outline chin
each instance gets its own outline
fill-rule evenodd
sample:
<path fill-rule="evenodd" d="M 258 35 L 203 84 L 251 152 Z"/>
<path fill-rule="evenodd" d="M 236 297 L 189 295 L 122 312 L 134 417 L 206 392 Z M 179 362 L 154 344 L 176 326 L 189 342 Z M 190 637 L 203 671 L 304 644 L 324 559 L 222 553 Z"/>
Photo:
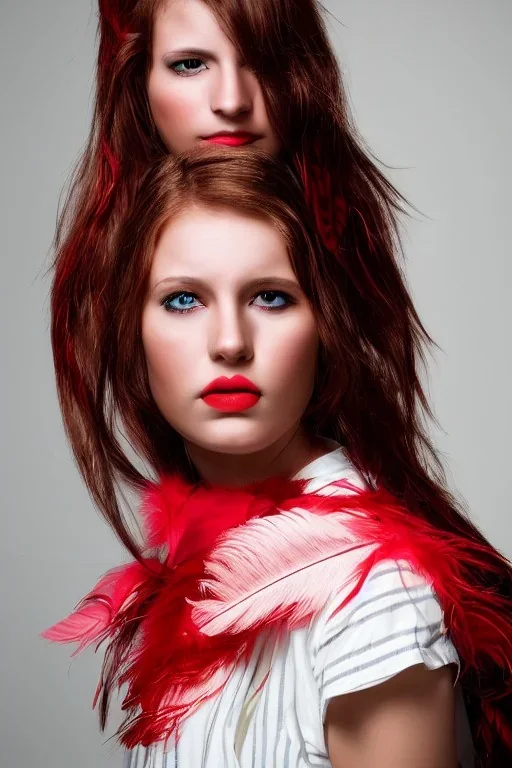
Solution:
<path fill-rule="evenodd" d="M 216 424 L 214 430 L 202 429 L 200 435 L 189 435 L 188 439 L 202 449 L 218 453 L 237 455 L 249 454 L 264 450 L 273 444 L 276 439 L 276 431 L 275 426 L 257 424 L 241 421 L 229 424 L 225 420 Z"/>

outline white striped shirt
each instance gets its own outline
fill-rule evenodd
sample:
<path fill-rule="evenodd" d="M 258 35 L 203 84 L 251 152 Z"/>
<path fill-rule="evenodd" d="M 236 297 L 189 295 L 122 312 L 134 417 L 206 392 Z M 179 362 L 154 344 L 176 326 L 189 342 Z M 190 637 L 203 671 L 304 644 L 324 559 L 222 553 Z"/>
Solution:
<path fill-rule="evenodd" d="M 125 755 L 125 768 L 293 768 L 330 767 L 325 744 L 323 722 L 328 702 L 333 697 L 380 683 L 412 665 L 422 663 L 430 669 L 459 661 L 455 648 L 444 632 L 442 609 L 431 587 L 411 570 L 406 562 L 386 561 L 380 563 L 371 571 L 359 593 L 349 604 L 333 616 L 339 597 L 329 601 L 322 612 L 306 627 L 292 631 L 278 641 L 273 631 L 266 631 L 258 640 L 249 664 L 235 668 L 221 694 L 207 702 L 186 721 L 178 744 L 156 745 L 148 748 L 138 747 Z M 309 489 L 324 489 L 335 480 L 344 478 L 361 483 L 341 450 L 337 449 L 308 465 L 297 477 L 310 479 Z M 461 695 L 457 689 L 457 738 L 459 762 L 462 768 L 471 768 L 473 764 L 471 743 Z"/>

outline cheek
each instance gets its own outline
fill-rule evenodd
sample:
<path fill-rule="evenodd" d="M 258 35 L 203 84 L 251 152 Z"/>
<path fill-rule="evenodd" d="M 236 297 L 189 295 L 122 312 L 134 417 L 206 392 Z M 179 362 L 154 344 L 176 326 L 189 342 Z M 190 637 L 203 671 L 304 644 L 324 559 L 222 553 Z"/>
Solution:
<path fill-rule="evenodd" d="M 291 393 L 295 393 L 297 397 L 309 396 L 313 386 L 315 375 L 319 341 L 315 322 L 312 317 L 308 317 L 280 334 L 272 334 L 272 350 L 268 357 L 274 361 L 273 369 L 276 385 Z"/>
<path fill-rule="evenodd" d="M 197 117 L 199 109 L 198 99 L 193 89 L 189 88 L 185 94 L 178 86 L 182 83 L 173 83 L 165 79 L 159 73 L 149 77 L 148 86 L 148 99 L 154 122 L 164 142 L 173 153 L 184 151 L 190 148 L 189 141 L 195 142 L 197 131 L 195 127 L 197 123 Z"/>
<path fill-rule="evenodd" d="M 166 410 L 169 404 L 176 403 L 183 397 L 186 384 L 193 369 L 193 361 L 195 353 L 189 339 L 185 338 L 179 327 L 171 332 L 168 326 L 161 317 L 155 318 L 155 314 L 150 311 L 143 316 L 142 329 L 142 339 L 151 390 L 157 404 L 161 409 Z"/>

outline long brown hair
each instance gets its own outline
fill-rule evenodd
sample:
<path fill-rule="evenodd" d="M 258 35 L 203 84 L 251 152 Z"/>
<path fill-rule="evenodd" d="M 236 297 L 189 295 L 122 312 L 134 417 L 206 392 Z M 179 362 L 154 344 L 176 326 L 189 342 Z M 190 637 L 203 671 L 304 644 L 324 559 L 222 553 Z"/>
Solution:
<path fill-rule="evenodd" d="M 458 512 L 447 491 L 430 476 L 423 462 L 425 447 L 432 450 L 422 429 L 420 400 L 408 412 L 401 381 L 387 374 L 391 366 L 384 348 L 370 345 L 351 310 L 357 288 L 341 257 L 326 249 L 316 230 L 314 217 L 308 211 L 299 177 L 282 161 L 252 149 L 222 150 L 208 146 L 177 158 L 164 159 L 146 171 L 133 204 L 117 233 L 109 269 L 104 271 L 100 296 L 86 282 L 82 289 L 83 317 L 96 313 L 99 301 L 109 318 L 97 325 L 92 355 L 86 340 L 77 337 L 76 352 L 87 365 L 93 388 L 78 412 L 74 397 L 61 388 L 61 402 L 70 440 L 86 483 L 102 512 L 138 560 L 143 561 L 145 547 L 136 541 L 121 507 L 123 489 L 142 489 L 150 478 L 178 471 L 186 475 L 188 470 L 183 441 L 159 411 L 151 395 L 141 335 L 142 312 L 154 252 L 164 227 L 192 207 L 225 208 L 269 221 L 283 236 L 296 276 L 313 309 L 319 333 L 318 383 L 306 414 L 306 426 L 311 432 L 343 442 L 348 454 L 370 481 L 390 489 L 409 505 L 410 514 L 423 515 L 443 529 L 483 542 L 485 538 Z M 113 691 L 118 684 L 120 669 L 155 594 L 150 589 L 138 611 L 109 645 L 103 666 L 99 721 L 104 728 Z M 489 545 L 487 554 L 495 572 L 503 576 L 503 588 L 510 582 L 510 567 Z M 389 454 L 397 448 L 409 449 L 408 464 L 395 466 L 393 475 L 385 473 Z M 479 687 L 483 681 L 465 679 L 467 705 L 477 707 Z M 388 327 L 389 342 L 399 349 L 404 342 L 396 328 Z M 475 584 L 489 588 L 482 575 L 474 573 Z M 123 727 L 131 725 L 129 713 Z"/>
<path fill-rule="evenodd" d="M 439 527 L 482 538 L 475 528 L 467 521 L 446 489 L 442 469 L 426 433 L 424 417 L 430 413 L 420 380 L 420 364 L 429 338 L 416 313 L 402 276 L 397 221 L 403 200 L 365 152 L 350 119 L 338 66 L 328 38 L 318 2 L 309 0 L 205 0 L 262 84 L 271 120 L 286 146 L 283 159 L 291 168 L 318 169 L 328 179 L 330 196 L 344 198 L 346 215 L 343 232 L 333 253 L 304 267 L 303 285 L 311 284 L 312 300 L 318 301 L 335 289 L 339 300 L 331 307 L 330 330 L 324 351 L 331 364 L 323 366 L 327 376 L 311 408 L 310 421 L 316 429 L 345 443 L 356 466 L 404 501 L 413 514 L 425 516 Z M 114 466 L 128 482 L 137 485 L 140 476 L 128 469 L 118 444 L 110 443 L 107 453 L 95 414 L 98 402 L 98 372 L 104 364 L 102 340 L 112 312 L 107 287 L 121 265 L 116 234 L 131 210 L 139 185 L 150 167 L 167 153 L 151 119 L 145 83 L 151 61 L 151 40 L 154 15 L 163 0 L 100 0 L 100 27 L 95 108 L 89 141 L 79 165 L 58 225 L 52 298 L 52 339 L 58 390 L 65 422 L 77 463 L 96 502 L 125 545 L 135 554 L 136 545 L 113 495 L 112 480 L 98 467 Z M 349 372 L 349 385 L 340 404 L 339 366 Z M 169 461 L 181 462 L 176 443 L 168 443 Z"/>

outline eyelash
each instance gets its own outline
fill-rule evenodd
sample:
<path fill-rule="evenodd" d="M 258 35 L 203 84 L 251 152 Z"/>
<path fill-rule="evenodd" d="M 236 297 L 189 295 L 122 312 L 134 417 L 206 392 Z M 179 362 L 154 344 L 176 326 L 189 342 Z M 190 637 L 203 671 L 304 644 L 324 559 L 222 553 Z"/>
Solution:
<path fill-rule="evenodd" d="M 202 59 L 195 57 L 188 57 L 175 62 L 170 63 L 169 62 L 167 66 L 174 71 L 177 75 L 182 77 L 186 77 L 195 75 L 204 70 L 200 69 L 196 71 L 190 72 L 182 71 L 178 71 L 177 68 L 180 64 L 191 63 L 189 62 L 199 63 L 200 65 L 204 65 L 205 70 L 207 68 Z"/>
<path fill-rule="evenodd" d="M 191 312 L 197 309 L 197 307 L 191 307 L 187 309 L 178 309 L 174 307 L 169 307 L 168 303 L 181 296 L 193 297 L 197 300 L 197 296 L 193 293 L 185 291 L 179 291 L 164 297 L 161 303 L 165 310 L 171 313 L 184 314 Z M 254 299 L 265 294 L 272 294 L 276 297 L 284 299 L 285 303 L 282 305 L 275 307 L 268 306 L 266 307 L 260 307 L 266 311 L 276 311 L 283 310 L 297 302 L 288 294 L 282 291 L 264 290 L 256 294 L 253 298 Z"/>

